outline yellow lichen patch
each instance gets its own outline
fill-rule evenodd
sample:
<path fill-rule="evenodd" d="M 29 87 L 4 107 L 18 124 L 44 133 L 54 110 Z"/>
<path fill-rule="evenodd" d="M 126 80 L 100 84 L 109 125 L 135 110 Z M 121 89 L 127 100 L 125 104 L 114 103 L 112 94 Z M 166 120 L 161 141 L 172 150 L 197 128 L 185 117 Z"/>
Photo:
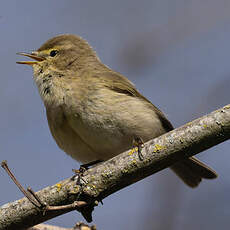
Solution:
<path fill-rule="evenodd" d="M 156 144 L 155 143 L 153 152 L 155 153 L 160 151 L 166 147 Z"/>
<path fill-rule="evenodd" d="M 96 188 L 97 189 L 96 185 L 92 184 L 89 184 L 83 188 L 83 190 L 85 193 L 89 193 L 90 192 L 91 193 L 92 192 L 96 193 L 97 192 Z"/>
<path fill-rule="evenodd" d="M 100 175 L 104 178 L 108 178 L 108 174 L 107 173 L 103 173 Z"/>
<path fill-rule="evenodd" d="M 75 186 L 73 190 L 69 191 L 69 194 L 73 194 L 73 195 L 78 193 L 79 191 L 79 186 Z"/>
<path fill-rule="evenodd" d="M 138 151 L 138 149 L 139 148 L 135 147 L 133 148 L 132 148 L 128 154 L 128 155 L 132 156 L 130 155 L 134 155 L 132 154 Z"/>
<path fill-rule="evenodd" d="M 132 162 L 132 165 L 136 166 L 137 165 L 137 161 L 136 160 L 132 160 L 131 164 Z"/>
<path fill-rule="evenodd" d="M 230 105 L 227 105 L 223 108 L 226 109 L 230 109 Z"/>
<path fill-rule="evenodd" d="M 187 126 L 192 125 L 192 122 L 189 122 L 186 124 Z"/>
<path fill-rule="evenodd" d="M 91 185 L 92 188 L 95 189 L 96 189 L 96 186 L 95 185 Z"/>
<path fill-rule="evenodd" d="M 185 139 L 181 138 L 178 140 L 182 143 L 185 141 L 183 140 Z"/>
<path fill-rule="evenodd" d="M 128 170 L 127 169 L 123 169 L 121 172 L 124 174 L 128 173 Z"/>
<path fill-rule="evenodd" d="M 58 184 L 56 184 L 57 191 L 59 192 L 61 190 L 62 186 L 59 182 Z"/>

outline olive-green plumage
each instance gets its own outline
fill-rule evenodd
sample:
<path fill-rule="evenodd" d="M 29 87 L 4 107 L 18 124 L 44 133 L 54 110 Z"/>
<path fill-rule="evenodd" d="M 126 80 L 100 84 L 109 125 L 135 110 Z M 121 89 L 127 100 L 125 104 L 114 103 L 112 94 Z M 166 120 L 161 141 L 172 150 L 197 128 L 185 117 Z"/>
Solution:
<path fill-rule="evenodd" d="M 34 78 L 46 108 L 48 121 L 51 132 L 58 146 L 75 159 L 83 163 L 87 163 L 96 160 L 106 160 L 132 147 L 132 143 L 135 138 L 141 138 L 144 142 L 149 140 L 173 129 L 171 124 L 160 110 L 154 106 L 151 102 L 141 95 L 130 81 L 122 75 L 112 70 L 101 62 L 93 50 L 86 41 L 76 35 L 60 35 L 49 40 L 45 43 L 36 51 L 30 54 L 21 54 L 37 60 L 33 62 L 20 62 L 18 63 L 32 65 L 34 70 Z M 216 178 L 216 173 L 192 156 L 191 158 L 178 163 L 171 167 L 176 174 L 182 178 L 185 183 L 192 187 L 196 187 L 200 182 L 202 178 Z"/>

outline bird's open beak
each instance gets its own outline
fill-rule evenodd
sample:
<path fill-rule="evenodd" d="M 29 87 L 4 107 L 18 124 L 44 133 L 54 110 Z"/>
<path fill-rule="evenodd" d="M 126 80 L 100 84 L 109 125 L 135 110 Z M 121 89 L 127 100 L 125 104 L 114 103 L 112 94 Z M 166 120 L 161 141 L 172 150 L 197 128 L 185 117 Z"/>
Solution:
<path fill-rule="evenodd" d="M 37 63 L 42 61 L 46 59 L 45 58 L 40 56 L 38 56 L 37 52 L 27 53 L 23 53 L 21 52 L 16 54 L 32 58 L 33 59 L 37 61 L 18 61 L 15 63 L 21 64 L 32 65 L 37 64 Z"/>

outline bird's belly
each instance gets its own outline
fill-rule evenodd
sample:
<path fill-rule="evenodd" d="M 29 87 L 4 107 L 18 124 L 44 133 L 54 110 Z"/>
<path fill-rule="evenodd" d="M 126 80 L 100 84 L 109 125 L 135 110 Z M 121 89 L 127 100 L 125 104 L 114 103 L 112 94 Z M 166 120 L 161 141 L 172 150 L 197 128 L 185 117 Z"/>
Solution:
<path fill-rule="evenodd" d="M 79 136 L 69 127 L 67 123 L 64 128 L 64 129 L 60 127 L 55 130 L 53 135 L 56 142 L 61 149 L 62 149 L 69 155 L 76 160 L 80 162 L 85 163 L 93 161 L 97 159 L 97 155 Z"/>
<path fill-rule="evenodd" d="M 57 109 L 59 110 L 51 110 L 47 111 L 47 118 L 49 126 L 51 133 L 57 144 L 63 151 L 69 155 L 74 159 L 80 162 L 85 163 L 97 160 L 97 155 L 93 150 L 93 149 L 89 147 L 87 143 L 83 140 L 81 138 L 71 127 L 68 122 L 67 119 L 61 109 Z"/>
<path fill-rule="evenodd" d="M 132 146 L 132 139 L 124 138 L 119 131 L 115 134 L 114 131 L 111 135 L 105 128 L 95 130 L 95 127 L 93 127 L 89 130 L 85 127 L 82 128 L 82 126 L 79 121 L 74 124 L 74 129 L 70 119 L 67 119 L 60 109 L 59 111 L 55 111 L 47 111 L 47 115 L 49 126 L 51 133 L 57 144 L 60 148 L 74 159 L 82 163 L 92 162 L 96 160 L 106 160 L 124 151 Z"/>
<path fill-rule="evenodd" d="M 67 108 L 64 113 L 60 107 L 60 111 L 54 110 L 47 112 L 48 120 L 51 132 L 58 146 L 75 159 L 83 163 L 91 162 L 97 160 L 107 160 L 132 147 L 133 140 L 137 137 L 141 138 L 144 142 L 150 139 L 165 133 L 160 121 L 153 110 L 149 109 L 149 112 L 146 112 L 146 108 L 144 108 L 141 102 L 135 100 L 119 110 L 120 106 L 121 107 L 119 103 L 119 108 L 107 106 L 105 109 L 100 109 L 92 111 L 90 110 L 81 116 L 79 116 L 72 111 L 69 114 Z M 128 110 L 132 105 L 135 108 L 131 109 L 132 113 Z"/>
<path fill-rule="evenodd" d="M 80 136 L 68 125 L 65 125 L 65 129 L 61 130 L 56 130 L 56 134 L 57 138 L 55 139 L 60 148 L 62 148 L 65 152 L 78 161 L 85 163 L 91 162 L 97 160 L 107 160 L 132 147 L 132 137 L 125 136 L 118 131 L 115 133 L 113 132 L 112 134 L 103 128 L 96 130 L 92 127 L 92 129 L 88 131 L 86 128 L 83 132 L 81 129 L 81 126 L 75 126 L 75 129 L 79 129 Z"/>
<path fill-rule="evenodd" d="M 122 107 L 121 103 L 111 106 L 105 105 L 107 106 L 100 105 L 99 108 L 93 108 L 89 106 L 87 112 L 80 117 L 68 115 L 69 120 L 68 121 L 70 125 L 81 138 L 91 148 L 95 154 L 90 161 L 95 160 L 107 160 L 133 147 L 133 140 L 136 138 L 141 138 L 145 142 L 166 132 L 165 131 L 159 119 L 153 110 L 146 108 L 144 104 L 136 100 L 134 100 Z M 135 107 L 129 111 L 131 106 Z M 145 110 L 148 109 L 148 112 Z"/>

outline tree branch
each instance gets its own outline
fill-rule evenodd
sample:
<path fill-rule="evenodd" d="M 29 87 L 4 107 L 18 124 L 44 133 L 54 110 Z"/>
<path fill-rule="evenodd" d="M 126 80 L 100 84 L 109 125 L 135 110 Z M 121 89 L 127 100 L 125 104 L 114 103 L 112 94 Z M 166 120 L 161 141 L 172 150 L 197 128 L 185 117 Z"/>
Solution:
<path fill-rule="evenodd" d="M 82 201 L 86 201 L 88 205 L 78 209 L 89 222 L 91 219 L 91 213 L 95 205 L 101 200 L 119 190 L 142 179 L 174 164 L 179 161 L 192 156 L 196 154 L 220 143 L 230 138 L 230 104 L 222 108 L 172 131 L 150 141 L 145 144 L 142 153 L 144 160 L 140 161 L 136 151 L 132 150 L 127 151 L 93 168 L 86 171 L 82 179 L 86 182 L 83 188 L 83 193 L 79 193 L 80 189 L 76 182 L 69 179 L 64 180 L 52 186 L 47 187 L 36 193 L 40 197 L 42 201 L 54 206 L 58 205 L 71 204 L 78 198 Z M 23 199 L 6 204 L 0 207 L 0 230 L 6 230 L 25 229 L 39 223 L 65 213 L 70 210 L 55 210 L 47 211 L 44 216 L 41 210 L 32 205 L 25 197 Z"/>

